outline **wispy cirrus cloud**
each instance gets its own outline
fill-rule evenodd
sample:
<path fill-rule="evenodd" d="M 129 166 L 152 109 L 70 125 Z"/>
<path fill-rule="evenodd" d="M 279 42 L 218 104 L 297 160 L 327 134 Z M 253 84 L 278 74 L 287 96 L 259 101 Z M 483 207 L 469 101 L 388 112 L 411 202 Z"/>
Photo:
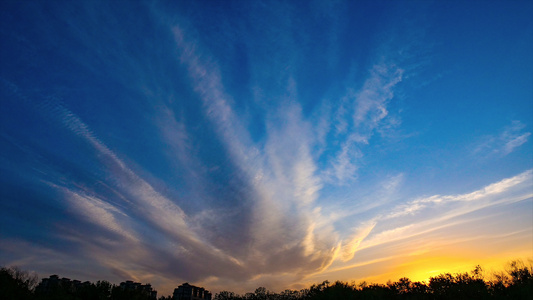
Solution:
<path fill-rule="evenodd" d="M 325 218 L 315 200 L 319 198 L 324 184 L 342 183 L 354 178 L 357 170 L 357 160 L 362 157 L 361 147 L 368 144 L 372 136 L 383 126 L 390 126 L 391 122 L 384 122 L 388 115 L 387 104 L 393 99 L 395 86 L 401 81 L 403 70 L 393 64 L 377 64 L 369 71 L 369 76 L 356 94 L 353 88 L 348 89 L 335 115 L 341 117 L 340 121 L 322 118 L 318 128 L 303 115 L 299 102 L 296 82 L 289 80 L 280 98 L 286 97 L 286 101 L 279 101 L 279 109 L 265 112 L 265 137 L 258 143 L 252 141 L 247 127 L 237 115 L 233 106 L 234 102 L 228 94 L 222 82 L 221 72 L 214 59 L 202 49 L 200 42 L 191 39 L 181 27 L 175 25 L 173 29 L 182 65 L 188 70 L 189 77 L 204 106 L 204 113 L 218 133 L 218 137 L 230 154 L 233 162 L 245 176 L 252 189 L 247 199 L 252 203 L 251 217 L 249 225 L 250 235 L 246 241 L 250 246 L 239 258 L 244 267 L 256 269 L 250 273 L 260 276 L 291 271 L 300 274 L 325 270 L 336 260 L 346 261 L 352 259 L 362 243 L 375 226 L 375 222 L 355 222 L 353 234 L 339 234 L 333 223 L 323 222 Z M 317 146 L 328 136 L 340 139 L 340 151 L 328 158 L 330 166 L 328 179 L 320 176 L 317 159 L 325 152 Z M 342 124 L 338 126 L 329 126 L 336 123 Z"/>
<path fill-rule="evenodd" d="M 533 197 L 533 171 L 529 170 L 515 176 L 494 183 L 470 193 L 455 195 L 438 195 L 416 199 L 392 208 L 388 205 L 380 208 L 382 213 L 376 217 L 362 223 L 354 233 L 351 240 L 344 244 L 340 259 L 348 264 L 335 263 L 322 274 L 318 273 L 313 274 L 312 278 L 326 278 L 324 274 L 342 276 L 351 269 L 350 274 L 367 266 L 392 271 L 380 265 L 385 261 L 392 261 L 396 260 L 409 261 L 434 255 L 447 255 L 441 251 L 451 251 L 455 249 L 474 249 L 478 243 L 489 243 L 494 253 L 500 251 L 503 245 L 517 238 L 531 238 L 531 228 L 528 220 L 523 228 L 509 233 L 507 227 L 512 227 L 508 221 L 497 221 L 501 213 L 511 219 L 514 210 L 527 208 Z M 381 275 L 381 280 L 386 280 L 388 276 L 399 276 L 395 273 Z M 517 247 L 516 253 L 527 252 L 527 249 Z M 477 259 L 479 254 L 462 252 L 463 256 L 474 255 Z M 376 259 L 377 250 L 380 258 Z M 524 222 L 523 218 L 516 222 Z"/>
<path fill-rule="evenodd" d="M 353 235 L 348 241 L 343 244 L 342 249 L 342 255 L 341 260 L 346 261 L 351 260 L 359 249 L 360 245 L 369 235 L 376 225 L 375 219 L 364 223 L 354 231 L 356 232 Z"/>
<path fill-rule="evenodd" d="M 64 192 L 67 200 L 76 213 L 82 218 L 93 224 L 100 226 L 106 231 L 115 233 L 128 241 L 139 242 L 139 237 L 134 236 L 137 235 L 129 229 L 124 228 L 117 220 L 117 216 L 124 217 L 128 217 L 124 212 L 109 203 L 95 197 L 78 193 L 63 187 L 61 187 L 51 184 L 52 187 L 60 189 Z"/>
<path fill-rule="evenodd" d="M 495 156 L 504 156 L 508 155 L 527 142 L 531 134 L 530 132 L 525 131 L 526 125 L 519 121 L 515 120 L 509 125 L 505 127 L 498 134 L 486 136 L 474 147 L 473 154 L 477 155 L 481 155 L 485 157 Z"/>
<path fill-rule="evenodd" d="M 246 177 L 252 191 L 247 201 L 252 201 L 252 206 L 249 242 L 251 246 L 242 258 L 243 263 L 260 274 L 267 272 L 284 272 L 291 270 L 306 273 L 302 270 L 322 268 L 325 261 L 331 260 L 332 251 L 331 242 L 324 242 L 328 235 L 319 232 L 324 230 L 318 227 L 311 221 L 318 212 L 314 210 L 313 203 L 321 187 L 320 182 L 316 176 L 316 168 L 310 152 L 312 132 L 308 123 L 302 119 L 299 105 L 295 103 L 288 104 L 277 114 L 271 116 L 273 122 L 267 121 L 266 125 L 268 137 L 264 144 L 253 144 L 247 130 L 230 105 L 231 101 L 222 84 L 219 71 L 215 64 L 206 63 L 206 54 L 200 52 L 197 42 L 189 41 L 182 29 L 174 27 L 176 41 L 181 51 L 182 63 L 186 66 L 195 89 L 203 101 L 206 115 L 215 127 L 221 140 L 231 155 L 233 162 Z M 277 125 L 281 119 L 283 126 Z M 283 265 L 278 263 L 287 260 Z"/>
<path fill-rule="evenodd" d="M 493 207 L 508 206 L 518 202 L 526 201 L 533 197 L 532 183 L 533 179 L 533 170 L 529 170 L 515 176 L 507 178 L 470 193 L 457 195 L 437 195 L 416 199 L 404 204 L 399 205 L 390 212 L 384 214 L 376 219 L 377 231 L 362 243 L 361 249 L 372 247 L 382 244 L 423 235 L 434 231 L 453 226 L 462 222 L 472 222 L 471 217 L 461 221 L 462 216 Z M 399 223 L 404 225 L 397 227 L 389 227 Z"/>
<path fill-rule="evenodd" d="M 235 276 L 240 279 L 243 273 L 238 271 L 240 262 L 227 253 L 219 250 L 198 234 L 191 219 L 176 203 L 157 192 L 154 187 L 138 175 L 108 147 L 98 138 L 88 125 L 56 99 L 51 99 L 39 107 L 40 111 L 58 121 L 74 135 L 91 145 L 104 168 L 114 178 L 108 183 L 114 186 L 113 194 L 108 194 L 74 182 L 66 185 L 63 179 L 52 178 L 49 186 L 58 190 L 63 194 L 74 215 L 98 228 L 101 233 L 121 236 L 125 239 L 120 243 L 110 243 L 106 240 L 98 240 L 98 237 L 81 238 L 76 231 L 72 231 L 65 227 L 60 235 L 64 241 L 85 245 L 83 249 L 90 249 L 87 255 L 114 270 L 118 274 L 135 274 L 138 267 L 147 271 L 153 266 L 161 264 L 160 258 L 169 263 L 157 271 L 174 275 L 174 270 L 167 268 L 168 265 L 180 265 L 183 271 L 201 270 L 192 266 L 187 267 L 185 257 L 196 263 L 199 259 L 213 262 L 213 265 L 229 264 L 216 269 L 220 271 L 232 269 Z M 131 265 L 131 260 L 152 261 L 152 264 L 137 266 Z M 151 239 L 161 239 L 162 247 L 147 246 Z M 110 255 L 116 258 L 110 266 Z M 153 256 L 154 252 L 159 252 L 159 259 Z M 121 258 L 112 253 L 123 253 Z M 146 232 L 150 232 L 152 237 L 146 236 Z M 186 273 L 190 276 L 199 276 L 191 273 Z M 110 204 L 112 200 L 119 205 Z"/>
<path fill-rule="evenodd" d="M 504 179 L 496 183 L 491 184 L 479 190 L 467 194 L 455 195 L 436 195 L 424 198 L 417 199 L 397 207 L 390 213 L 383 217 L 387 219 L 417 214 L 424 209 L 431 206 L 463 202 L 472 202 L 476 203 L 476 209 L 480 209 L 489 206 L 503 203 L 523 200 L 522 196 L 517 198 L 505 194 L 516 189 L 521 190 L 530 188 L 529 184 L 533 178 L 533 170 L 529 170 L 510 178 Z M 524 197 L 529 197 L 532 195 L 526 194 Z M 469 206 L 469 210 L 473 209 Z"/>
<path fill-rule="evenodd" d="M 374 66 L 369 79 L 367 79 L 362 89 L 356 97 L 356 106 L 353 117 L 355 129 L 363 127 L 364 136 L 370 136 L 372 132 L 388 114 L 387 107 L 387 102 L 394 97 L 393 87 L 402 80 L 403 70 L 394 65 L 380 64 Z M 362 142 L 368 142 L 365 138 Z"/>
<path fill-rule="evenodd" d="M 328 179 L 341 184 L 355 179 L 360 160 L 364 155 L 362 149 L 376 132 L 382 131 L 398 121 L 388 122 L 384 122 L 389 114 L 387 107 L 389 102 L 393 99 L 395 86 L 402 81 L 403 70 L 394 64 L 388 63 L 381 63 L 373 66 L 368 77 L 358 92 L 354 92 L 354 88 L 349 88 L 342 100 L 341 104 L 337 110 L 335 124 L 336 134 L 342 138 L 342 143 L 340 148 L 331 161 L 331 166 L 325 173 Z"/>

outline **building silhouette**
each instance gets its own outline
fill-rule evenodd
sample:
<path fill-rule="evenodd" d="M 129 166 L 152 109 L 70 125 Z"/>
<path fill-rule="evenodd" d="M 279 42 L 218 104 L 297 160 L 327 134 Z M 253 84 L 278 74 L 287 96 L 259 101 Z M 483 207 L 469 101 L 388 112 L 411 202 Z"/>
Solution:
<path fill-rule="evenodd" d="M 153 289 L 150 284 L 144 284 L 144 285 L 140 283 L 131 281 L 120 282 L 120 288 L 125 291 L 132 291 L 139 292 L 151 298 L 156 299 L 157 297 L 157 291 L 153 290 Z"/>
<path fill-rule="evenodd" d="M 172 300 L 212 300 L 212 294 L 206 290 L 202 287 L 198 287 L 191 285 L 187 283 L 184 283 L 174 290 Z"/>
<path fill-rule="evenodd" d="M 61 289 L 68 292 L 73 293 L 82 288 L 90 285 L 91 283 L 88 281 L 82 283 L 81 281 L 77 280 L 71 280 L 68 278 L 61 278 L 57 275 L 52 275 L 47 278 L 42 278 L 41 282 L 36 286 L 36 292 L 40 293 L 45 294 L 53 293 L 59 289 Z"/>
<path fill-rule="evenodd" d="M 61 278 L 57 275 L 52 275 L 48 278 L 43 278 L 41 282 L 36 286 L 35 290 L 36 294 L 42 295 L 49 299 L 53 299 L 59 295 L 76 295 L 79 293 L 85 293 L 87 292 L 86 288 L 97 287 L 89 281 L 83 282 L 76 280 L 72 280 L 68 278 Z M 143 284 L 131 281 L 124 281 L 126 282 L 121 282 L 119 286 L 109 285 L 109 289 L 107 292 L 111 294 L 112 297 L 119 297 L 114 299 L 129 299 L 133 296 L 142 298 L 143 299 L 157 299 L 157 291 L 152 288 L 151 284 Z M 106 294 L 105 297 L 109 297 L 109 294 Z"/>

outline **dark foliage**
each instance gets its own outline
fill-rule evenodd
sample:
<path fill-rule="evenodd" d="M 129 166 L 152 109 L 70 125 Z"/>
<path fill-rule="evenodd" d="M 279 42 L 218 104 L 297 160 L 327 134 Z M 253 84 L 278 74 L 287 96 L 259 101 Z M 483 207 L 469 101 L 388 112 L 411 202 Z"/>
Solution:
<path fill-rule="evenodd" d="M 248 293 L 240 295 L 227 291 L 223 291 L 215 295 L 215 300 L 253 300 L 257 299 L 280 300 L 354 300 L 363 299 L 373 300 L 384 299 L 420 300 L 431 299 L 533 299 L 533 268 L 525 266 L 521 261 L 510 262 L 506 272 L 494 273 L 491 280 L 484 280 L 481 267 L 477 265 L 472 272 L 454 274 L 446 273 L 430 278 L 429 283 L 423 282 L 413 282 L 407 278 L 402 278 L 395 282 L 390 282 L 386 285 L 378 284 L 368 284 L 364 282 L 358 285 L 338 281 L 332 284 L 327 281 L 313 285 L 309 288 L 298 291 L 286 290 L 278 294 L 270 292 L 264 288 L 259 288 L 253 293 Z"/>
<path fill-rule="evenodd" d="M 18 300 L 33 299 L 33 290 L 37 282 L 37 276 L 21 270 L 15 267 L 7 268 L 2 267 L 0 270 L 0 299 L 11 300 Z"/>
<path fill-rule="evenodd" d="M 401 278 L 395 282 L 390 282 L 385 285 L 381 284 L 368 284 L 364 282 L 358 285 L 338 281 L 332 284 L 327 281 L 313 285 L 309 289 L 295 290 L 286 290 L 279 293 L 273 293 L 262 287 L 257 288 L 254 292 L 241 295 L 228 291 L 221 291 L 215 295 L 214 300 L 325 300 L 392 299 L 413 300 L 438 299 L 533 299 L 533 266 L 526 266 L 522 261 L 512 261 L 504 271 L 492 274 L 491 280 L 484 280 L 482 269 L 478 266 L 471 272 L 454 274 L 446 273 L 430 278 L 429 282 L 413 282 L 407 278 Z M 7 300 L 24 300 L 28 299 L 45 300 L 51 299 L 58 300 L 146 300 L 155 298 L 141 291 L 123 289 L 106 281 L 99 281 L 95 283 L 74 281 L 70 282 L 60 281 L 56 284 L 50 284 L 44 289 L 37 286 L 37 276 L 13 267 L 9 268 L 2 267 L 0 271 L 0 299 Z M 172 300 L 171 296 L 161 296 L 158 300 Z"/>

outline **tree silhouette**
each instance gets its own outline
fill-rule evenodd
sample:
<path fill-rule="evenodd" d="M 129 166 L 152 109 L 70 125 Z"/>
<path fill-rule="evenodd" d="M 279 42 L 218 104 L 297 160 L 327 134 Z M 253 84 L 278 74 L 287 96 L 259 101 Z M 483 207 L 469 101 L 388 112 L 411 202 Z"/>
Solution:
<path fill-rule="evenodd" d="M 490 280 L 486 280 L 483 269 L 478 265 L 470 272 L 452 274 L 445 273 L 430 278 L 429 282 L 412 282 L 408 277 L 403 277 L 394 282 L 389 282 L 385 284 L 370 284 L 364 281 L 359 284 L 337 281 L 332 284 L 328 281 L 311 285 L 308 289 L 296 290 L 285 290 L 280 293 L 271 292 L 264 287 L 259 287 L 252 293 L 241 295 L 228 291 L 221 291 L 215 295 L 214 300 L 328 300 L 401 299 L 405 300 L 450 299 L 533 299 L 533 268 L 531 264 L 527 265 L 518 259 L 509 263 L 503 271 L 493 273 Z M 0 272 L 0 300 L 7 300 L 149 300 L 153 300 L 155 296 L 145 289 L 131 289 L 121 286 L 114 285 L 107 281 L 99 281 L 95 283 L 72 280 L 54 275 L 44 279 L 37 287 L 37 276 L 15 267 L 1 267 Z M 172 296 L 161 296 L 158 300 L 171 300 Z"/>
<path fill-rule="evenodd" d="M 0 270 L 0 299 L 9 300 L 17 300 L 32 299 L 32 292 L 38 280 L 36 275 L 23 271 L 16 267 L 2 267 Z"/>

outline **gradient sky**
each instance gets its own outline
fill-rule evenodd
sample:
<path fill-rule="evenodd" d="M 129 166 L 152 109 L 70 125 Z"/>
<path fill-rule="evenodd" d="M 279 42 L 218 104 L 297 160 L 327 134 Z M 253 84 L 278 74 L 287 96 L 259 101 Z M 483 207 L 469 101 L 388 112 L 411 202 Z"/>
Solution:
<path fill-rule="evenodd" d="M 508 260 L 533 257 L 533 23 L 533 1 L 148 1 L 0 1 L 0 265 L 16 265 L 44 276 L 56 274 L 74 279 L 149 282 L 164 296 L 185 281 L 212 290 L 252 291 L 262 285 L 273 291 L 303 287 L 326 280 L 387 282 L 405 276 L 421 281 L 440 273 L 471 270 L 476 264 L 500 269 Z"/>

